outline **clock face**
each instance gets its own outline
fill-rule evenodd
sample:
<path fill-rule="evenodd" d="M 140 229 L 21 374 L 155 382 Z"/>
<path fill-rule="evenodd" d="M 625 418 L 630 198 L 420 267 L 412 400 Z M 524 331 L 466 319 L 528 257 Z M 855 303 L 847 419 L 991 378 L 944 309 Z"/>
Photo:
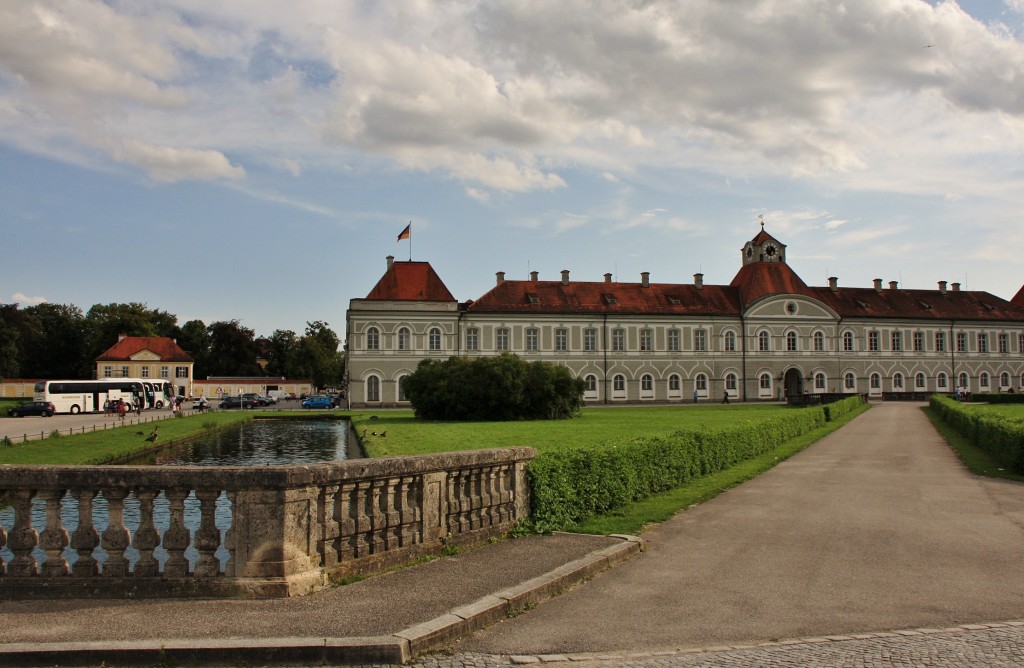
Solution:
<path fill-rule="evenodd" d="M 776 254 L 777 250 L 774 245 L 769 244 L 765 248 L 765 254 L 770 257 L 772 257 Z"/>

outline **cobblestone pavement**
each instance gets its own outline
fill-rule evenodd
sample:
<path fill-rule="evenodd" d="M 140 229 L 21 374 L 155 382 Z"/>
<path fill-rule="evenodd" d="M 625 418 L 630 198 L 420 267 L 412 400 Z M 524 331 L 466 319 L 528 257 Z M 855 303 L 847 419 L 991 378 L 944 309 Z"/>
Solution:
<path fill-rule="evenodd" d="M 560 665 L 581 668 L 609 667 L 614 668 L 891 668 L 1018 668 L 1024 665 L 1024 620 L 1003 623 L 969 625 L 945 629 L 924 629 L 800 639 L 754 645 L 659 652 L 528 656 L 514 656 L 465 653 L 426 655 L 407 665 L 417 668 L 498 668 L 527 665 Z"/>

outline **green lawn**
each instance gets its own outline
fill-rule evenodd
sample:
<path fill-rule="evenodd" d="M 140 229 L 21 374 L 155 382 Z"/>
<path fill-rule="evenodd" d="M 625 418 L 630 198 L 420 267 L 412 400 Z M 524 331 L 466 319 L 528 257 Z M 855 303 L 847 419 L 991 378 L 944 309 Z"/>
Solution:
<path fill-rule="evenodd" d="M 781 411 L 799 410 L 776 404 L 678 405 L 677 406 L 585 408 L 578 419 L 551 421 L 442 423 L 420 421 L 413 417 L 412 411 L 389 411 L 377 413 L 374 421 L 370 412 L 361 411 L 351 413 L 353 424 L 362 441 L 368 456 L 379 457 L 514 446 L 530 446 L 542 451 L 546 449 L 596 444 L 612 440 L 621 440 L 643 435 L 665 435 L 681 429 L 713 428 L 778 416 Z"/>

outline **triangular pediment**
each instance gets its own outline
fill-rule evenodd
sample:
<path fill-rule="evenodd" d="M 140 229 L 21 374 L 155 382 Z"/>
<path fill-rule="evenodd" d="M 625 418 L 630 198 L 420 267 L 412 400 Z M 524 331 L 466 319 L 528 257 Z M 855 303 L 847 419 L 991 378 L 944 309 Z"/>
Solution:
<path fill-rule="evenodd" d="M 133 361 L 158 361 L 161 359 L 159 355 L 147 349 L 144 349 L 133 354 L 128 358 Z"/>

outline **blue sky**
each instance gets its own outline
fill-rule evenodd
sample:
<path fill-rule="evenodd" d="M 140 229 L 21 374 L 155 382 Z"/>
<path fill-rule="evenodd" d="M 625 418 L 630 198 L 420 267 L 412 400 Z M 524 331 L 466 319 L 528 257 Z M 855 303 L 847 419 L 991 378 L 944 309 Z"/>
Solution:
<path fill-rule="evenodd" d="M 237 319 L 261 336 L 323 319 L 341 335 L 349 299 L 366 295 L 384 271 L 386 255 L 409 259 L 409 243 L 394 241 L 406 224 L 413 222 L 412 258 L 431 262 L 458 300 L 477 298 L 494 284 L 494 273 L 554 280 L 567 268 L 573 280 L 600 280 L 607 271 L 623 281 L 689 282 L 697 271 L 711 284 L 728 283 L 740 266 L 739 247 L 758 232 L 758 216 L 788 248 L 788 261 L 807 283 L 869 286 L 875 277 L 914 289 L 932 289 L 942 279 L 1010 299 L 1024 282 L 1024 0 L 925 3 L 920 0 L 761 0 L 665 2 L 330 2 L 323 0 L 276 2 L 0 0 L 0 302 L 91 304 L 136 301 L 177 314 L 180 322 Z"/>

